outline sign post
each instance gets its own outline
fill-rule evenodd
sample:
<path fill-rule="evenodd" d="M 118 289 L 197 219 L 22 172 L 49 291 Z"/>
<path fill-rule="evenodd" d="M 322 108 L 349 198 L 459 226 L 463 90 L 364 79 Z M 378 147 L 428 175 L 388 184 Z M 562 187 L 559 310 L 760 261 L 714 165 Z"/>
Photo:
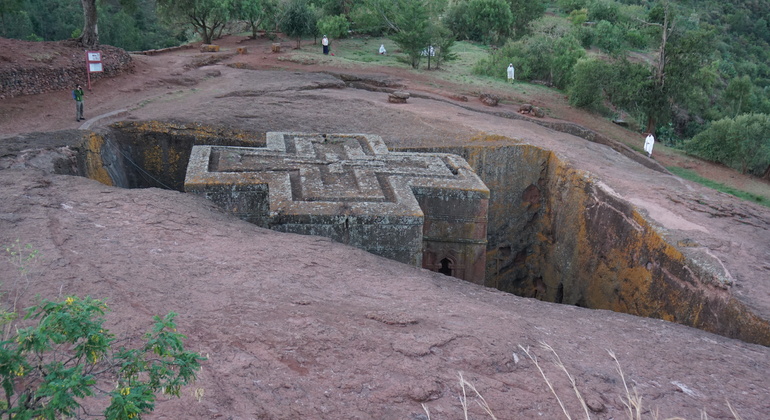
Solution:
<path fill-rule="evenodd" d="M 87 76 L 88 82 L 88 90 L 91 91 L 91 81 L 90 74 L 92 73 L 103 72 L 102 57 L 101 51 L 86 51 Z"/>

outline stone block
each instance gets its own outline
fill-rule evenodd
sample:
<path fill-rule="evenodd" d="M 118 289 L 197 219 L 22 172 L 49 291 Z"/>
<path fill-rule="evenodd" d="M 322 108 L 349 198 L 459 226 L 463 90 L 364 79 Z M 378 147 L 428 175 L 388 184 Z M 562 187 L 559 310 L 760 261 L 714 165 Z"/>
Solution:
<path fill-rule="evenodd" d="M 274 53 L 280 53 L 281 51 L 281 44 L 279 43 L 273 43 L 271 46 L 271 51 Z"/>
<path fill-rule="evenodd" d="M 200 52 L 219 52 L 220 48 L 220 46 L 219 45 L 207 44 L 202 44 L 200 48 Z"/>
<path fill-rule="evenodd" d="M 389 103 L 406 103 L 407 101 L 410 97 L 410 92 L 397 91 L 396 92 L 390 93 L 388 99 Z"/>
<path fill-rule="evenodd" d="M 437 271 L 480 284 L 484 284 L 487 220 L 489 190 L 464 159 L 456 155 L 443 153 L 390 152 L 379 136 L 355 134 L 267 133 L 267 147 L 252 148 L 213 146 L 194 146 L 187 170 L 185 191 L 206 197 L 238 217 L 264 227 L 286 232 L 324 236 L 388 258 Z"/>
<path fill-rule="evenodd" d="M 248 53 L 247 47 L 238 47 L 236 50 L 238 55 L 243 55 Z"/>

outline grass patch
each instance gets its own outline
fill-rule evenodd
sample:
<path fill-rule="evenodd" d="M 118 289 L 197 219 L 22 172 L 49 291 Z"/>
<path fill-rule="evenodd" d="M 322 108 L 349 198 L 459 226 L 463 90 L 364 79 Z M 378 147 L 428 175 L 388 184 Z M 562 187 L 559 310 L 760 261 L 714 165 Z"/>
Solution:
<path fill-rule="evenodd" d="M 739 198 L 759 204 L 770 208 L 770 200 L 766 197 L 740 190 L 733 188 L 709 179 L 702 177 L 693 171 L 691 170 L 679 167 L 672 166 L 666 168 L 672 173 L 682 178 L 695 182 L 724 193 L 730 194 Z"/>

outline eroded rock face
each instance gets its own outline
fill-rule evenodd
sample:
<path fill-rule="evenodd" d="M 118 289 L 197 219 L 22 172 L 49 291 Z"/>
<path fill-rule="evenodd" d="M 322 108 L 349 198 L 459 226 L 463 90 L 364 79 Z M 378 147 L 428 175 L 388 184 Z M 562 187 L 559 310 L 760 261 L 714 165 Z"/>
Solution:
<path fill-rule="evenodd" d="M 685 255 L 677 244 L 670 244 L 627 202 L 616 196 L 605 186 L 595 183 L 588 174 L 572 169 L 549 152 L 532 146 L 518 146 L 429 149 L 456 153 L 466 158 L 491 190 L 488 233 L 487 272 L 486 286 L 548 301 L 598 309 L 605 309 L 671 321 L 754 343 L 770 345 L 770 323 L 730 293 L 731 280 L 724 271 L 715 270 L 709 264 Z"/>
<path fill-rule="evenodd" d="M 594 182 L 588 174 L 573 169 L 546 150 L 527 145 L 512 146 L 415 149 L 410 151 L 453 153 L 464 157 L 490 189 L 485 285 L 523 296 L 584 307 L 604 309 L 673 321 L 749 342 L 770 345 L 770 326 L 764 317 L 731 294 L 732 279 L 702 255 L 693 254 L 690 242 L 669 243 L 627 202 L 616 196 L 608 187 Z M 104 172 L 95 161 L 91 163 L 87 172 L 97 179 L 105 177 L 116 186 L 124 182 L 115 180 L 137 178 L 138 174 L 121 175 L 115 168 L 130 168 L 129 160 L 142 161 L 145 166 L 154 170 L 152 174 L 176 185 L 184 155 L 188 157 L 193 144 L 228 143 L 231 135 L 240 144 L 260 142 L 261 135 L 221 131 L 217 128 L 146 122 L 114 126 L 123 134 L 89 135 L 80 147 L 88 151 L 87 156 L 101 156 L 104 162 L 121 157 Z M 119 142 L 120 136 L 129 136 Z"/>

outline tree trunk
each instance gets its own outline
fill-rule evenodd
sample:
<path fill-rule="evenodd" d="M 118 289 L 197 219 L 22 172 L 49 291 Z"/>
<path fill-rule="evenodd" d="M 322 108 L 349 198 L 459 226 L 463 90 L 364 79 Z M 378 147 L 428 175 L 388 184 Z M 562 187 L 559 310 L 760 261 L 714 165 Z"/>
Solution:
<path fill-rule="evenodd" d="M 84 25 L 81 36 L 77 40 L 86 48 L 94 49 L 98 44 L 97 12 L 96 4 L 96 0 L 81 0 L 84 16 Z"/>
<path fill-rule="evenodd" d="M 647 116 L 649 117 L 648 118 L 646 130 L 647 133 L 654 134 L 656 129 L 656 123 L 654 118 L 651 114 Z"/>

